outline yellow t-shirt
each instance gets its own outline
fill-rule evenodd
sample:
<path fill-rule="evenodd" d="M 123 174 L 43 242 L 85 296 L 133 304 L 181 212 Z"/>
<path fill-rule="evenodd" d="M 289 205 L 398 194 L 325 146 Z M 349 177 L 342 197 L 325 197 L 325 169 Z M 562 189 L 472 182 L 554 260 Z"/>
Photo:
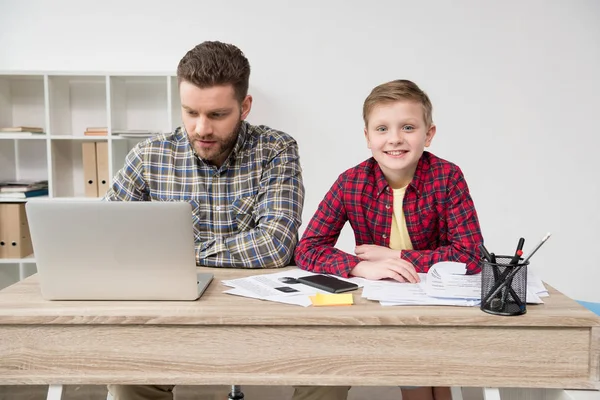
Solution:
<path fill-rule="evenodd" d="M 405 216 L 403 210 L 403 200 L 407 186 L 399 189 L 393 189 L 393 212 L 390 236 L 390 248 L 394 250 L 412 250 L 413 246 L 407 229 Z"/>

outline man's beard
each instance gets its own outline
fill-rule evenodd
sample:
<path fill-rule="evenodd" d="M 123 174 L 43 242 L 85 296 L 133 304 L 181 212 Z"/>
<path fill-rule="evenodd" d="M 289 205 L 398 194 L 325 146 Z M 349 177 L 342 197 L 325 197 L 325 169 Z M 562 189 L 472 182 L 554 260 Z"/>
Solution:
<path fill-rule="evenodd" d="M 237 141 L 242 122 L 241 118 L 231 133 L 224 139 L 220 139 L 214 136 L 196 137 L 194 141 L 194 151 L 199 158 L 210 164 L 214 164 L 222 159 L 224 162 L 230 154 L 234 147 Z M 214 148 L 206 149 L 201 148 L 198 143 L 198 148 L 196 148 L 197 141 L 201 139 L 206 140 L 213 140 L 217 142 Z"/>

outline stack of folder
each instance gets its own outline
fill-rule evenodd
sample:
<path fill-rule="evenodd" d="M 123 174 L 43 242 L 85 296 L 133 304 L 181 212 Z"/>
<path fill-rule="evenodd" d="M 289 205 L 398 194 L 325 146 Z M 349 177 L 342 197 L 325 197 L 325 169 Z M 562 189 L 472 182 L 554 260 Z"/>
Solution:
<path fill-rule="evenodd" d="M 27 221 L 24 203 L 0 203 L 0 258 L 21 258 L 26 257 L 33 253 L 33 249 Z"/>
<path fill-rule="evenodd" d="M 105 141 L 87 142 L 82 143 L 82 156 L 84 175 L 85 197 L 102 197 L 108 189 L 109 182 L 108 159 L 108 143 Z"/>

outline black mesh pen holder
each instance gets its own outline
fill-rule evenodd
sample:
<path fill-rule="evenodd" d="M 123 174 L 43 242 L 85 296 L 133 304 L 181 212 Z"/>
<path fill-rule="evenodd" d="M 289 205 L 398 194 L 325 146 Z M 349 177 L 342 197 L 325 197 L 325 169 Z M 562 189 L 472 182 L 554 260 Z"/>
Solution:
<path fill-rule="evenodd" d="M 510 264 L 513 257 L 507 256 L 496 256 L 495 263 L 490 262 L 485 259 L 481 259 L 482 276 L 481 297 L 481 303 L 480 307 L 482 311 L 492 314 L 507 316 L 521 315 L 526 313 L 527 273 L 527 268 L 529 262 L 524 263 L 521 258 L 517 264 Z"/>

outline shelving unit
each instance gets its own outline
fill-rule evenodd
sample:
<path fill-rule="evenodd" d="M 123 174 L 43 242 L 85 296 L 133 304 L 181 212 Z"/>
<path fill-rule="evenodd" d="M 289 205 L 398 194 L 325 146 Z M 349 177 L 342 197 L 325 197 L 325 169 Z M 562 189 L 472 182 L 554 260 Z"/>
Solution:
<path fill-rule="evenodd" d="M 123 165 L 125 155 L 138 142 L 146 138 L 127 138 L 115 135 L 113 131 L 145 129 L 155 132 L 169 132 L 181 124 L 180 102 L 176 75 L 171 73 L 112 73 L 90 72 L 34 72 L 0 71 L 0 127 L 19 126 L 31 126 L 42 127 L 47 134 L 30 136 L 0 133 L 0 180 L 48 180 L 50 198 L 83 198 L 85 194 L 85 183 L 83 173 L 82 142 L 108 142 L 108 165 L 110 180 Z M 35 260 L 32 256 L 21 259 L 0 259 L 0 289 L 35 272 Z M 84 136 L 87 127 L 108 127 L 108 136 Z M 1 199 L 0 202 L 22 202 L 26 201 Z"/>

